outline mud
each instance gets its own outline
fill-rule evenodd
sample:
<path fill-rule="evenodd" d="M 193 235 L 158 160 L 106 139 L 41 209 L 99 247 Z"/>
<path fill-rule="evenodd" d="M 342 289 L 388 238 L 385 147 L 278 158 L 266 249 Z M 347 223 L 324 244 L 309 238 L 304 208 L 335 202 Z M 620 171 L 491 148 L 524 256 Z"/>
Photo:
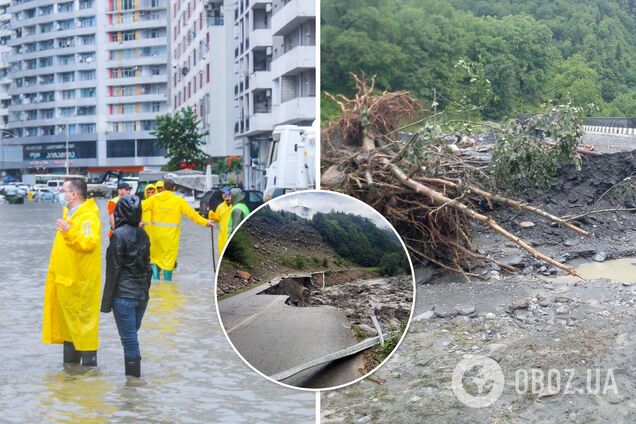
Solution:
<path fill-rule="evenodd" d="M 303 307 L 308 305 L 309 298 L 316 287 L 313 283 L 311 277 L 288 277 L 284 278 L 278 283 L 258 293 L 260 295 L 284 295 L 289 296 L 285 302 L 288 305 Z"/>
<path fill-rule="evenodd" d="M 325 394 L 322 398 L 322 422 L 366 422 L 559 423 L 636 423 L 636 274 L 634 270 L 636 247 L 636 212 L 624 211 L 588 215 L 574 221 L 579 226 L 593 234 L 589 237 L 580 237 L 533 214 L 482 203 L 481 211 L 493 217 L 505 228 L 542 252 L 579 269 L 587 280 L 566 278 L 562 272 L 537 260 L 507 240 L 478 225 L 474 227 L 474 243 L 479 251 L 520 269 L 518 274 L 506 274 L 497 265 L 482 263 L 470 270 L 480 278 L 435 272 L 421 265 L 415 316 L 403 343 L 387 364 L 375 373 L 376 382 L 366 379 L 357 385 Z M 558 216 L 580 214 L 593 210 L 636 207 L 636 154 L 627 152 L 584 157 L 580 173 L 571 166 L 562 166 L 554 183 L 548 189 L 514 192 L 515 196 Z M 453 370 L 461 360 L 477 356 L 493 358 L 502 369 L 506 381 L 501 397 L 491 405 L 483 408 L 471 408 L 459 401 L 452 389 Z M 543 378 L 534 378 L 545 385 L 524 390 L 518 376 L 521 370 L 531 373 L 533 369 L 547 374 L 551 369 L 560 373 L 562 385 L 558 390 Z M 601 384 L 612 372 L 617 390 L 595 391 L 596 372 L 600 372 Z M 535 223 L 531 228 L 520 228 L 522 220 Z"/>

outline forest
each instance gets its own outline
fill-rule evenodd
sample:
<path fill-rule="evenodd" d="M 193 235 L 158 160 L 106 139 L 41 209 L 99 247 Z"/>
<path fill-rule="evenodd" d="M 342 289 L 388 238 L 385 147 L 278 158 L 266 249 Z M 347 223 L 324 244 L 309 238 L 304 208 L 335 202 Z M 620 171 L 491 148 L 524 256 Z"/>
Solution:
<path fill-rule="evenodd" d="M 479 113 L 483 119 L 498 120 L 541 110 L 543 105 L 553 103 L 583 106 L 592 103 L 597 106 L 593 116 L 636 116 L 636 0 L 526 0 L 520 1 L 498 0 L 321 0 L 321 82 L 323 91 L 351 96 L 356 86 L 349 72 L 377 75 L 377 89 L 408 90 L 428 108 L 442 110 L 463 102 L 479 105 Z M 338 110 L 333 101 L 322 95 L 323 120 L 338 115 Z"/>

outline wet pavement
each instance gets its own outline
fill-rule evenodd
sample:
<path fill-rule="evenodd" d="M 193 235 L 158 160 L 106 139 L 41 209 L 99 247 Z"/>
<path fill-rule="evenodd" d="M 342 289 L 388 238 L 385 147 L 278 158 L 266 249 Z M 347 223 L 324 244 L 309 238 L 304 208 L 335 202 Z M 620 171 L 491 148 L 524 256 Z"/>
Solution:
<path fill-rule="evenodd" d="M 124 374 L 123 353 L 112 314 L 100 314 L 100 345 L 97 368 L 62 365 L 62 345 L 41 345 L 41 317 L 45 277 L 55 231 L 55 220 L 62 215 L 59 205 L 47 203 L 28 203 L 24 205 L 0 205 L 0 275 L 4 276 L 0 293 L 0 345 L 0 422 L 76 422 L 89 423 L 122 422 L 183 423 L 206 422 L 243 423 L 314 423 L 315 394 L 284 388 L 259 376 L 238 358 L 223 335 L 217 320 L 212 293 L 213 279 L 210 252 L 210 232 L 184 218 L 178 264 L 173 283 L 153 283 L 150 294 L 151 298 L 140 332 L 140 343 L 142 354 L 142 379 L 126 378 Z M 103 255 L 107 247 L 105 201 L 99 200 L 103 227 Z"/>

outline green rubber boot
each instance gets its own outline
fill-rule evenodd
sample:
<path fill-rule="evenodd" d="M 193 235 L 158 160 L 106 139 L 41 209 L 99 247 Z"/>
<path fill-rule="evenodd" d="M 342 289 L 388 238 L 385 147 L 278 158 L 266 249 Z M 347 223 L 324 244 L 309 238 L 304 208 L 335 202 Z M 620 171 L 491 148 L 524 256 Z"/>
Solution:
<path fill-rule="evenodd" d="M 152 274 L 152 279 L 155 280 L 160 280 L 160 270 L 156 264 L 151 264 Z"/>
<path fill-rule="evenodd" d="M 169 270 L 164 270 L 164 281 L 170 282 L 171 280 L 172 282 L 172 277 L 173 271 Z"/>

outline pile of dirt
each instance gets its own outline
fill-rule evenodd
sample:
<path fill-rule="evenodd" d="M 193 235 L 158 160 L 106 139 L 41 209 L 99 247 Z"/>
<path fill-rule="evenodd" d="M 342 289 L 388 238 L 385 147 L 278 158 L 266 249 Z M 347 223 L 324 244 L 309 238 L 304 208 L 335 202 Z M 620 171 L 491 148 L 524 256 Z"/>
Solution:
<path fill-rule="evenodd" d="M 320 271 L 338 266 L 333 262 L 337 256 L 336 252 L 324 242 L 323 238 L 308 221 L 300 219 L 292 225 L 276 225 L 257 213 L 250 218 L 238 231 L 245 235 L 249 241 L 250 251 L 249 264 L 236 263 L 224 257 L 221 263 L 218 278 L 217 295 L 221 296 L 229 294 L 269 281 L 277 275 L 285 273 Z M 297 267 L 297 257 L 300 257 L 301 268 Z M 241 272 L 246 272 L 250 277 L 241 276 Z"/>
<path fill-rule="evenodd" d="M 365 280 L 359 280 L 336 284 L 318 290 L 309 297 L 308 305 L 330 305 L 342 310 L 356 330 L 357 336 L 362 339 L 375 336 L 377 332 L 373 325 L 371 316 L 376 316 L 383 333 L 389 334 L 394 333 L 400 329 L 401 323 L 408 321 L 413 303 L 413 285 L 411 276 L 401 275 L 402 276 L 373 278 Z"/>

